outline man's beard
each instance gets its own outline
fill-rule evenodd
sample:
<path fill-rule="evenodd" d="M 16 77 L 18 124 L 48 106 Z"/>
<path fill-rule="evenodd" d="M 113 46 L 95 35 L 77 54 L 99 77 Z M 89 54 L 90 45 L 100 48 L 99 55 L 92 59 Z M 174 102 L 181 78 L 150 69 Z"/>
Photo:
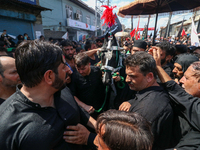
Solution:
<path fill-rule="evenodd" d="M 54 87 L 56 89 L 60 90 L 64 89 L 66 85 L 63 80 L 59 78 L 57 74 L 55 74 L 55 79 L 52 85 L 52 87 Z"/>
<path fill-rule="evenodd" d="M 65 54 L 65 58 L 69 60 L 72 60 L 74 55 L 70 56 Z"/>
<path fill-rule="evenodd" d="M 3 85 L 7 88 L 16 88 L 16 85 L 22 82 L 19 81 L 21 80 L 13 81 L 12 81 L 8 79 L 4 78 L 2 82 Z"/>
<path fill-rule="evenodd" d="M 174 77 L 178 79 L 179 80 L 184 76 L 179 76 L 175 74 L 174 73 Z"/>
<path fill-rule="evenodd" d="M 101 48 L 102 47 L 101 43 L 99 46 L 97 43 L 96 47 L 97 45 L 97 48 Z"/>
<path fill-rule="evenodd" d="M 166 58 L 162 59 L 161 60 L 161 65 L 162 65 L 166 62 Z"/>

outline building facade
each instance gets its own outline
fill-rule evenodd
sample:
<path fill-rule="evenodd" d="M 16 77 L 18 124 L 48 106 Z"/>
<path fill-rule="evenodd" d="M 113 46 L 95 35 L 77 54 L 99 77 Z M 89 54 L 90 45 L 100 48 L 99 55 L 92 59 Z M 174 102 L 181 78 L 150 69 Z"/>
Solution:
<path fill-rule="evenodd" d="M 160 27 L 160 32 L 159 30 L 160 34 L 160 37 L 164 37 L 164 39 L 166 35 L 166 37 L 171 36 L 177 36 L 178 32 L 177 27 L 177 25 L 181 23 L 183 21 L 178 21 L 180 22 L 177 22 L 170 24 L 169 31 L 168 30 L 168 35 L 166 34 L 167 26 L 163 27 Z M 186 21 L 185 19 L 184 21 Z"/>
<path fill-rule="evenodd" d="M 189 34 L 191 33 L 192 25 L 192 19 L 191 18 L 189 19 L 183 23 L 183 27 L 186 33 Z M 198 33 L 200 33 L 200 15 L 195 15 L 197 16 L 193 17 L 194 23 L 196 27 Z M 179 31 L 180 27 L 181 27 L 181 23 L 176 26 L 176 30 Z"/>
<path fill-rule="evenodd" d="M 80 0 L 48 0 L 48 2 L 44 0 L 39 0 L 41 6 L 50 8 L 53 11 L 49 12 L 43 12 L 41 13 L 42 17 L 43 26 L 45 37 L 48 38 L 52 37 L 53 38 L 62 38 L 62 35 L 67 35 L 63 37 L 65 38 L 77 41 L 81 40 L 85 40 L 86 38 L 93 37 L 95 36 L 95 32 L 97 28 L 97 32 L 97 36 L 100 36 L 101 32 L 100 16 L 97 12 L 97 27 L 96 29 L 95 16 L 95 10 L 90 7 L 86 4 Z"/>
<path fill-rule="evenodd" d="M 3 32 L 3 30 L 7 30 L 7 33 L 16 37 L 21 34 L 22 35 L 25 33 L 27 33 L 31 40 L 35 39 L 37 37 L 38 33 L 43 34 L 43 30 L 42 21 L 40 13 L 42 11 L 46 11 L 44 10 L 50 11 L 50 9 L 43 7 L 39 6 L 37 0 L 0 0 L 0 32 Z M 14 38 L 13 40 L 16 44 L 17 41 L 18 40 Z"/>

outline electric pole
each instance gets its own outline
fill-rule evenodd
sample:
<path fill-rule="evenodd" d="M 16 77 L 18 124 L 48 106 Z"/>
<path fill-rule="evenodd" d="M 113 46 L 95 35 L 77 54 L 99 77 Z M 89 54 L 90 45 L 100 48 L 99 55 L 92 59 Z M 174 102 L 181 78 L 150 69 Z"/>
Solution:
<path fill-rule="evenodd" d="M 95 0 L 95 37 L 97 37 L 97 0 Z"/>
<path fill-rule="evenodd" d="M 105 0 L 95 0 L 95 36 L 97 36 L 97 32 L 98 28 L 96 27 L 99 27 L 100 29 L 100 26 L 102 31 L 102 25 L 103 21 L 101 20 L 99 20 L 99 26 L 98 23 L 98 15 L 101 16 L 102 16 L 103 12 L 103 8 L 100 6 L 105 5 L 106 1 Z M 102 33 L 100 34 L 103 34 L 103 30 Z M 110 0 L 107 1 L 108 3 L 109 1 Z"/>

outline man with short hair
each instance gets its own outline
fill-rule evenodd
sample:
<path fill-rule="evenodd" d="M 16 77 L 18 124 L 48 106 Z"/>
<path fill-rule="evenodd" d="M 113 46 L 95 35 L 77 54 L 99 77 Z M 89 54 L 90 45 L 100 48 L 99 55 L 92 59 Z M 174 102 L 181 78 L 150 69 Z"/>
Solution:
<path fill-rule="evenodd" d="M 79 106 L 80 106 L 86 111 L 87 111 L 92 117 L 97 118 L 102 109 L 105 97 L 105 88 L 102 82 L 102 74 L 101 70 L 97 67 L 93 66 L 91 66 L 89 56 L 84 53 L 80 53 L 75 56 L 75 65 L 77 70 L 78 71 L 73 74 L 72 75 L 72 82 L 70 86 L 70 88 Z M 95 112 L 95 110 L 98 110 L 101 109 L 99 112 Z"/>
<path fill-rule="evenodd" d="M 76 136 L 81 132 L 82 140 L 79 139 L 80 144 L 86 144 L 90 133 L 81 127 L 84 127 L 80 124 L 93 126 L 95 122 L 93 122 L 91 117 L 85 115 L 75 102 L 69 90 L 59 91 L 65 87 L 65 83 L 66 73 L 71 70 L 66 66 L 62 51 L 59 47 L 48 42 L 32 41 L 24 41 L 16 48 L 16 65 L 17 71 L 23 84 L 18 86 L 16 92 L 3 103 L 0 107 L 0 145 L 1 149 L 35 150 L 68 149 L 82 149 L 82 145 L 67 144 L 63 138 L 64 131 L 69 130 L 70 125 L 76 125 Z"/>
<path fill-rule="evenodd" d="M 96 46 L 97 48 L 101 48 L 103 45 L 103 40 L 99 39 L 96 39 Z"/>
<path fill-rule="evenodd" d="M 141 40 L 138 40 L 134 41 L 134 44 L 132 48 L 131 49 L 131 54 L 133 55 L 135 52 L 140 51 L 146 51 L 147 47 L 147 43 L 145 41 Z"/>
<path fill-rule="evenodd" d="M 160 62 L 160 50 L 156 48 L 151 48 L 151 52 L 155 60 L 156 60 L 157 70 L 159 77 L 166 89 L 171 98 L 171 103 L 177 117 L 175 119 L 174 129 L 175 129 L 172 139 L 174 142 L 175 140 L 179 143 L 172 149 L 181 149 L 185 150 L 189 149 L 191 150 L 195 150 L 200 148 L 200 119 L 199 115 L 200 111 L 199 109 L 200 99 L 200 61 L 194 62 L 188 67 L 180 81 L 182 84 L 182 88 L 175 82 L 170 78 L 162 68 Z"/>
<path fill-rule="evenodd" d="M 73 47 L 72 43 L 67 40 L 63 40 L 65 41 L 62 41 L 60 45 L 61 45 L 65 58 L 67 65 L 72 69 L 70 70 L 75 71 L 74 56 L 74 55 L 76 51 Z"/>
<path fill-rule="evenodd" d="M 1 40 L 0 42 L 0 56 L 7 56 L 8 54 L 7 55 L 7 50 L 4 46 L 4 45 L 4 43 L 2 43 L 3 42 Z M 1 43 L 3 44 L 3 46 L 2 44 L 1 46 Z"/>
<path fill-rule="evenodd" d="M 156 45 L 156 47 L 159 47 L 161 51 L 161 64 L 163 68 L 171 78 L 174 78 L 174 76 L 172 72 L 173 65 L 170 62 L 174 56 L 175 54 L 175 47 L 170 45 L 169 42 L 165 41 L 163 42 L 161 42 Z"/>
<path fill-rule="evenodd" d="M 20 83 L 20 79 L 16 69 L 15 63 L 15 59 L 11 57 L 5 56 L 1 56 L 0 59 L 0 104 L 1 104 L 9 97 L 14 93 L 16 92 L 16 85 Z"/>
<path fill-rule="evenodd" d="M 200 61 L 200 47 L 195 47 L 193 51 L 193 55 L 194 53 L 199 59 Z"/>
<path fill-rule="evenodd" d="M 109 110 L 99 115 L 97 120 L 96 131 L 98 135 L 96 137 L 94 142 L 98 147 L 99 149 L 104 150 L 151 150 L 153 143 L 153 135 L 151 131 L 150 123 L 145 119 L 143 117 L 136 113 L 128 112 L 123 112 L 116 110 Z"/>
<path fill-rule="evenodd" d="M 152 125 L 152 131 L 154 135 L 154 142 L 153 149 L 161 149 L 170 148 L 170 141 L 172 129 L 173 113 L 172 109 L 169 102 L 170 100 L 167 94 L 163 88 L 156 82 L 156 65 L 155 61 L 151 55 L 145 52 L 136 52 L 135 54 L 131 55 L 126 58 L 124 63 L 126 67 L 126 73 L 127 75 L 126 80 L 131 90 L 137 91 L 135 98 L 121 104 L 119 110 L 125 111 L 136 112 L 147 119 Z"/>
<path fill-rule="evenodd" d="M 200 54 L 200 47 L 196 47 L 195 49 L 194 47 L 193 53 L 196 54 Z"/>
<path fill-rule="evenodd" d="M 96 49 L 97 47 L 96 48 L 96 43 L 90 40 L 87 40 L 85 44 L 85 49 L 86 51 L 90 51 Z M 97 53 L 92 53 L 92 55 L 89 55 L 91 65 L 93 66 L 99 62 L 100 60 L 96 54 Z"/>
<path fill-rule="evenodd" d="M 3 33 L 1 35 L 0 40 L 4 42 L 7 47 L 10 47 L 12 43 L 10 41 L 10 36 L 8 36 L 7 31 L 8 30 L 3 30 Z"/>

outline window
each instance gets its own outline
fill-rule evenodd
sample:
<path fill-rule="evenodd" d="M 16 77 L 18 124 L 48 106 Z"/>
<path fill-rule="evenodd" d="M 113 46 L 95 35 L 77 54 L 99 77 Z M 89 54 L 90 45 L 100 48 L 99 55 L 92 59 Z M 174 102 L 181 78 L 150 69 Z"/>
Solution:
<path fill-rule="evenodd" d="M 71 6 L 66 5 L 66 18 L 70 18 L 73 19 L 73 10 Z"/>
<path fill-rule="evenodd" d="M 86 16 L 86 23 L 90 25 L 91 24 L 90 21 L 90 16 Z"/>
<path fill-rule="evenodd" d="M 82 21 L 82 12 L 79 10 L 77 10 L 76 13 L 76 19 L 80 21 Z"/>

